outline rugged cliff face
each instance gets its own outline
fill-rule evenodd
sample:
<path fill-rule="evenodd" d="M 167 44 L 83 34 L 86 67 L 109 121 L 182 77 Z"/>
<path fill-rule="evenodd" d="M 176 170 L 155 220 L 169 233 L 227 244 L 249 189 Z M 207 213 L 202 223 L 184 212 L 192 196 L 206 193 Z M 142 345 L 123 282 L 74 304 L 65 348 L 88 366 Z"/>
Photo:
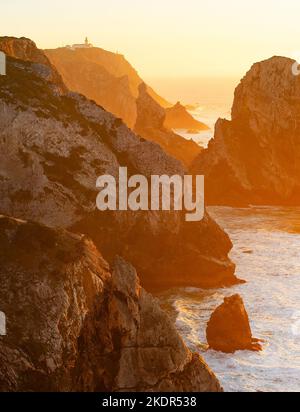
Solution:
<path fill-rule="evenodd" d="M 0 309 L 5 313 L 7 322 L 7 336 L 0 336 L 0 391 L 201 391 L 221 391 L 220 386 L 216 378 L 199 356 L 190 352 L 183 343 L 171 321 L 152 297 L 141 288 L 135 269 L 120 258 L 116 258 L 112 271 L 91 241 L 81 235 L 75 235 L 65 231 L 51 229 L 37 224 L 0 216 Z"/>
<path fill-rule="evenodd" d="M 129 128 L 134 129 L 135 124 L 140 122 L 137 116 L 144 118 L 148 116 L 148 121 L 153 121 L 153 125 L 148 126 L 147 130 L 140 128 L 139 132 L 143 138 L 154 140 L 164 148 L 167 152 L 181 160 L 187 160 L 188 167 L 200 151 L 199 147 L 194 142 L 189 142 L 165 129 L 159 116 L 160 126 L 156 128 L 156 119 L 147 115 L 148 108 L 140 102 L 139 87 L 143 82 L 137 72 L 122 55 L 109 52 L 99 48 L 69 50 L 68 47 L 44 51 L 52 63 L 57 68 L 69 90 L 78 92 L 93 100 L 107 110 L 123 120 Z M 206 126 L 192 118 L 183 106 L 174 106 L 168 114 L 166 119 L 169 123 L 169 127 L 201 129 Z M 149 86 L 143 86 L 156 107 L 156 111 L 166 117 L 164 108 L 172 105 L 162 98 Z M 143 115 L 142 110 L 146 111 Z"/>
<path fill-rule="evenodd" d="M 209 127 L 203 123 L 194 119 L 192 115 L 188 112 L 186 108 L 178 102 L 174 106 L 170 108 L 166 108 L 166 116 L 164 124 L 166 128 L 171 129 L 181 129 L 179 128 L 195 130 L 196 131 L 209 130 Z"/>
<path fill-rule="evenodd" d="M 129 173 L 139 173 L 148 177 L 153 174 L 184 174 L 179 162 L 169 156 L 156 144 L 139 138 L 119 120 L 94 103 L 75 93 L 58 94 L 36 68 L 35 64 L 8 57 L 7 76 L 0 77 L 0 212 L 9 215 L 42 223 L 52 227 L 66 228 L 89 235 L 110 262 L 117 253 L 130 261 L 139 271 L 143 286 L 149 288 L 182 285 L 211 287 L 235 284 L 234 266 L 227 256 L 232 246 L 228 237 L 206 213 L 204 220 L 197 223 L 186 223 L 182 212 L 99 212 L 96 208 L 96 180 L 99 175 L 108 174 L 118 177 L 119 166 L 127 166 Z"/>
<path fill-rule="evenodd" d="M 146 84 L 141 84 L 139 87 L 139 96 L 137 100 L 137 119 L 134 130 L 136 133 L 149 140 L 157 143 L 169 154 L 182 162 L 187 169 L 203 149 L 193 141 L 189 141 L 173 132 L 165 127 L 166 117 L 166 111 L 158 105 L 156 101 L 149 95 Z"/>
<path fill-rule="evenodd" d="M 206 177 L 206 200 L 211 204 L 243 205 L 250 204 L 263 204 L 300 205 L 300 77 L 292 75 L 292 60 L 281 57 L 274 57 L 268 60 L 255 64 L 242 80 L 236 90 L 232 111 L 232 121 L 219 120 L 216 125 L 214 138 L 210 143 L 208 149 L 202 152 L 194 163 L 192 169 L 193 173 L 203 173 Z"/>
<path fill-rule="evenodd" d="M 137 72 L 123 56 L 117 53 L 114 53 L 95 47 L 96 48 L 71 50 L 64 48 L 45 50 L 45 53 L 62 76 L 66 85 L 70 90 L 78 92 L 93 100 L 97 103 L 116 116 L 121 118 L 132 129 L 136 121 L 137 112 L 136 107 L 136 99 L 138 95 L 138 87 L 143 81 L 140 77 Z M 152 88 L 148 86 L 149 94 L 163 107 L 171 106 L 168 102 L 157 94 Z"/>

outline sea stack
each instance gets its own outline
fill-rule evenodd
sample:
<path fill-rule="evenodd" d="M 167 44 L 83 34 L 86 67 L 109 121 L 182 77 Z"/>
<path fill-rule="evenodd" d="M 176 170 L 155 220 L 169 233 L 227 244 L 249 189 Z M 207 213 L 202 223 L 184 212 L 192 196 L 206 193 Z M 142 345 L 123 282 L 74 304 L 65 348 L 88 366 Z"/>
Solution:
<path fill-rule="evenodd" d="M 238 350 L 244 350 L 259 351 L 262 349 L 258 340 L 252 337 L 252 334 L 247 313 L 242 299 L 240 295 L 237 294 L 224 299 L 223 304 L 218 307 L 213 313 L 207 326 L 206 335 L 209 348 L 226 353 L 233 353 Z"/>
<path fill-rule="evenodd" d="M 181 103 L 177 102 L 174 106 L 170 108 L 166 108 L 166 112 L 165 127 L 172 129 L 184 129 L 193 130 L 197 132 L 207 130 L 209 130 L 209 127 L 203 123 L 193 118 L 193 117 Z"/>

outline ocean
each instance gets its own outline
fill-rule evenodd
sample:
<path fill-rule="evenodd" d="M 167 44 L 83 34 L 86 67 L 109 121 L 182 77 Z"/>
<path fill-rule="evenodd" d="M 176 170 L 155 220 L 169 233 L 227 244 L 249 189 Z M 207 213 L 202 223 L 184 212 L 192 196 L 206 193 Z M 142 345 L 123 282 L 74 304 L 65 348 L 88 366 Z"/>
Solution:
<path fill-rule="evenodd" d="M 238 277 L 247 281 L 247 283 L 230 288 L 206 290 L 191 288 L 169 290 L 159 296 L 162 305 L 174 319 L 177 327 L 189 348 L 199 352 L 218 377 L 225 391 L 234 392 L 273 392 L 282 391 L 295 392 L 300 390 L 300 265 L 299 257 L 300 245 L 300 208 L 254 207 L 243 209 L 224 207 L 209 207 L 209 212 L 228 233 L 234 245 L 230 257 L 236 264 L 236 273 Z M 239 351 L 234 354 L 224 354 L 207 349 L 206 334 L 206 325 L 214 309 L 223 302 L 224 297 L 239 293 L 243 299 L 250 319 L 253 336 L 264 340 L 262 352 Z"/>
<path fill-rule="evenodd" d="M 195 133 L 189 133 L 184 129 L 175 129 L 174 131 L 181 136 L 189 140 L 192 139 L 203 148 L 207 148 L 209 140 L 213 137 L 214 133 L 214 127 L 216 122 L 219 118 L 223 118 L 229 120 L 231 119 L 231 112 L 229 108 L 228 102 L 221 102 L 217 104 L 212 103 L 212 104 L 199 105 L 198 107 L 193 110 L 189 111 L 192 116 L 196 119 L 206 124 L 211 129 Z"/>

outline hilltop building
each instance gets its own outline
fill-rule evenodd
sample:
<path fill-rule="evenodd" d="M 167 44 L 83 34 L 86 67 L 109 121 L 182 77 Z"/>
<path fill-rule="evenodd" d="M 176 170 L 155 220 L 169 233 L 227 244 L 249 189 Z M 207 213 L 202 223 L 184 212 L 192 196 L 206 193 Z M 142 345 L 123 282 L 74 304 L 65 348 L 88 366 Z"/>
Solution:
<path fill-rule="evenodd" d="M 93 46 L 89 41 L 87 37 L 86 36 L 85 41 L 83 44 L 73 44 L 72 46 L 68 45 L 65 47 L 71 50 L 81 49 L 85 49 L 92 48 Z"/>

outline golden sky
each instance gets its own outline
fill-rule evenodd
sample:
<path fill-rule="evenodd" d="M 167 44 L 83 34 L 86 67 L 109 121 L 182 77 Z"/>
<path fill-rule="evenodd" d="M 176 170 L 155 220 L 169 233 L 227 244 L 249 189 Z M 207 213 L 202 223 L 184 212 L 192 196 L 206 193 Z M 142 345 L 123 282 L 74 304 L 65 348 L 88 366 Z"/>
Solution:
<path fill-rule="evenodd" d="M 88 36 L 95 46 L 122 53 L 138 70 L 144 78 L 157 77 L 173 77 L 230 76 L 240 78 L 254 62 L 267 58 L 273 55 L 291 55 L 300 50 L 299 32 L 300 2 L 295 0 L 133 0 L 5 0 L 1 0 L 1 16 L 0 35 L 24 36 L 32 38 L 40 48 L 51 48 L 83 41 L 84 37 Z"/>

